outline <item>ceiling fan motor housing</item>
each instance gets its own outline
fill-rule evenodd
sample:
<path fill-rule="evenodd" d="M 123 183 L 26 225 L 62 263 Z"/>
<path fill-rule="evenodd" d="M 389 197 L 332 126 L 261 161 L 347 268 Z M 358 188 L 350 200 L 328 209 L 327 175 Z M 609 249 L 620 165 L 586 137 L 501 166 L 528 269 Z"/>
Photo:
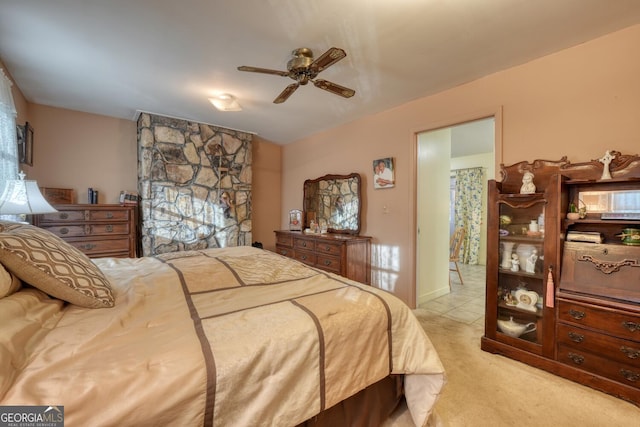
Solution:
<path fill-rule="evenodd" d="M 299 48 L 292 52 L 293 57 L 287 62 L 287 68 L 290 72 L 290 77 L 295 80 L 301 85 L 305 85 L 317 76 L 318 72 L 311 69 L 310 66 L 314 61 L 313 54 L 310 48 Z"/>

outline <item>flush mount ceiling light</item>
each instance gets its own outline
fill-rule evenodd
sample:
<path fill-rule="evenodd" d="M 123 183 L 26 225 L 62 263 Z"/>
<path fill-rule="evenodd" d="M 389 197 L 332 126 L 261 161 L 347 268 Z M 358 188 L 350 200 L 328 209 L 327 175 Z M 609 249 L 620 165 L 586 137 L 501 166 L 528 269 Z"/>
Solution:
<path fill-rule="evenodd" d="M 241 111 L 242 109 L 240 105 L 236 99 L 232 94 L 224 93 L 208 99 L 218 110 L 223 111 Z"/>

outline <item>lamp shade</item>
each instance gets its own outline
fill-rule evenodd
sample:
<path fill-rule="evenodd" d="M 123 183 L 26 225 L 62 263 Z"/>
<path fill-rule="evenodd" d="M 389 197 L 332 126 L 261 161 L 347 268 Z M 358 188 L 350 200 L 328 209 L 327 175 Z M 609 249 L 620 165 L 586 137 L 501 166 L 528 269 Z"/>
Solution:
<path fill-rule="evenodd" d="M 58 212 L 45 200 L 40 191 L 37 182 L 32 180 L 24 180 L 24 173 L 21 172 L 19 180 L 6 180 L 4 189 L 0 198 L 0 214 L 7 215 L 36 214 Z"/>

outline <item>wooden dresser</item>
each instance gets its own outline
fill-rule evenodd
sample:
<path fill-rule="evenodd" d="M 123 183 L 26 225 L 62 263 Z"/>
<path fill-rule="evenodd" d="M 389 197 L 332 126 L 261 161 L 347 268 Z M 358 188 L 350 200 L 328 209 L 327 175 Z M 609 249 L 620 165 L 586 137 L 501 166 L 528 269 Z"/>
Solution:
<path fill-rule="evenodd" d="M 329 233 L 325 234 L 307 234 L 297 231 L 276 231 L 276 251 L 280 254 L 295 259 L 311 266 L 335 273 L 356 281 L 367 284 L 371 284 L 371 237 Z"/>
<path fill-rule="evenodd" d="M 58 212 L 34 216 L 34 225 L 46 229 L 82 251 L 91 258 L 106 257 L 136 257 L 136 225 L 137 221 L 136 206 L 123 206 L 115 204 L 62 204 L 54 206 Z"/>

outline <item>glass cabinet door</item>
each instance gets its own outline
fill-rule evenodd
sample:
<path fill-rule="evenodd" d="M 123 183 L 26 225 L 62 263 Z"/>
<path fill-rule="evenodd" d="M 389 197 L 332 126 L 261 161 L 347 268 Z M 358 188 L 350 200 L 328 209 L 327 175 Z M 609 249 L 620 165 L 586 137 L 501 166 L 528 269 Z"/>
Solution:
<path fill-rule="evenodd" d="M 499 217 L 499 261 L 498 265 L 496 329 L 498 339 L 516 343 L 520 340 L 542 346 L 543 330 L 542 323 L 545 292 L 544 236 L 545 230 L 545 200 L 540 197 L 526 197 L 520 196 L 498 201 Z"/>

